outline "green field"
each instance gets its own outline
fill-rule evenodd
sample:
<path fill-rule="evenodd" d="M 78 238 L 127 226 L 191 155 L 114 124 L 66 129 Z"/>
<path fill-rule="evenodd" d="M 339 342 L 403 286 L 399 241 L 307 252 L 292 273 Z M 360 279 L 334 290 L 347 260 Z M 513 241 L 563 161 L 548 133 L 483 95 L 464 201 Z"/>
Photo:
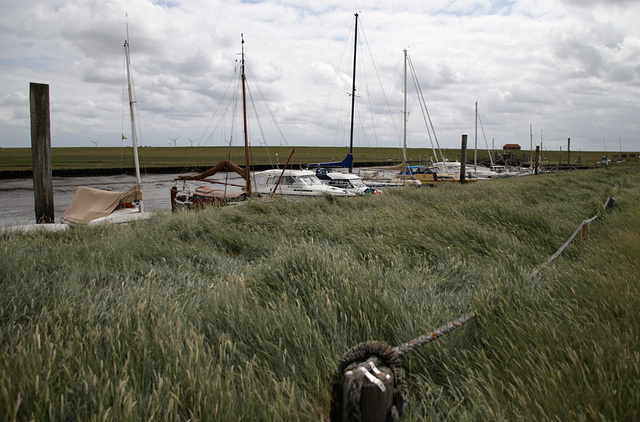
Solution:
<path fill-rule="evenodd" d="M 209 167 L 221 160 L 227 159 L 239 163 L 245 163 L 244 148 L 238 147 L 227 148 L 223 147 L 146 147 L 138 149 L 142 168 L 168 168 L 177 169 L 197 167 Z M 133 156 L 131 148 L 119 148 L 86 147 L 82 148 L 52 148 L 52 166 L 54 170 L 67 169 L 75 170 L 86 169 L 113 169 L 133 167 Z M 348 152 L 348 148 L 316 147 L 296 147 L 290 164 L 295 167 L 312 163 L 342 160 Z M 396 148 L 359 148 L 354 150 L 354 163 L 376 163 L 383 164 L 398 163 L 402 161 L 402 151 Z M 0 148 L 0 171 L 31 171 L 31 150 L 27 148 Z M 251 161 L 253 165 L 284 165 L 291 152 L 290 147 L 253 147 L 251 151 Z M 593 164 L 603 156 L 603 152 L 572 152 L 571 159 L 573 164 Z M 434 155 L 431 149 L 407 149 L 407 158 L 412 164 L 425 163 Z M 542 159 L 545 164 L 567 163 L 567 153 L 544 152 Z M 460 160 L 460 149 L 447 149 L 442 151 L 449 161 Z M 488 159 L 488 152 L 478 151 L 478 160 Z M 468 151 L 468 158 L 473 161 L 473 151 Z M 634 158 L 640 155 L 634 153 Z"/>
<path fill-rule="evenodd" d="M 326 197 L 307 201 L 251 200 L 240 206 L 208 209 L 191 213 L 164 214 L 130 225 L 77 227 L 63 233 L 0 234 L 0 416 L 6 421 L 45 420 L 205 420 L 316 421 L 329 419 L 331 378 L 343 353 L 362 342 L 375 339 L 396 346 L 474 310 L 478 316 L 461 328 L 401 358 L 409 392 L 405 421 L 548 420 L 598 420 L 637 421 L 640 415 L 640 167 L 631 165 L 434 188 L 401 188 L 373 197 L 345 198 Z M 569 238 L 580 223 L 596 214 L 588 241 L 577 239 L 538 277 L 531 274 Z M 616 198 L 614 209 L 605 210 L 602 205 L 610 195 Z"/>

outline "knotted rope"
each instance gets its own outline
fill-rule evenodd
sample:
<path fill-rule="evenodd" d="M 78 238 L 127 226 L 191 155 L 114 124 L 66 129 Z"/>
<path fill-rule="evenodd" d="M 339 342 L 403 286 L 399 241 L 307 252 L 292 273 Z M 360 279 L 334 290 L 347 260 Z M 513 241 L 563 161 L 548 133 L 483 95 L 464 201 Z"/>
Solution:
<path fill-rule="evenodd" d="M 383 365 L 392 370 L 394 376 L 393 385 L 393 403 L 387 419 L 396 422 L 405 414 L 407 387 L 402 370 L 399 356 L 395 349 L 383 342 L 370 341 L 360 344 L 350 349 L 342 356 L 332 379 L 332 392 L 330 418 L 332 422 L 343 421 L 343 409 L 347 420 L 351 422 L 361 422 L 360 393 L 365 376 L 369 377 L 367 369 L 357 370 L 358 364 L 364 362 L 373 357 L 372 363 L 377 358 L 379 365 Z M 347 375 L 349 380 L 347 385 L 343 388 L 343 379 Z M 346 387 L 346 403 L 343 403 L 344 389 Z"/>

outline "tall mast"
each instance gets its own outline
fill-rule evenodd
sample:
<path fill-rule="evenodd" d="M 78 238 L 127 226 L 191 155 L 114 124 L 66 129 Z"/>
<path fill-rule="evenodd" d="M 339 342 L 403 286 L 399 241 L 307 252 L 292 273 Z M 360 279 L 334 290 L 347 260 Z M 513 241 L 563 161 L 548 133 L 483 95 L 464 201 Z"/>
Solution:
<path fill-rule="evenodd" d="M 246 101 L 246 91 L 245 87 L 246 83 L 245 68 L 244 45 L 245 42 L 242 34 L 241 33 L 242 43 L 241 66 L 242 96 L 243 96 L 243 115 L 244 133 L 245 155 L 246 165 L 245 169 L 246 181 L 246 189 L 249 197 L 253 196 L 252 195 L 252 191 L 250 173 L 250 168 L 248 140 L 247 122 Z"/>
<path fill-rule="evenodd" d="M 478 130 L 478 105 L 476 100 L 475 105 L 475 142 L 474 163 L 474 171 L 478 172 L 477 171 L 477 150 Z"/>
<path fill-rule="evenodd" d="M 355 15 L 355 25 L 354 48 L 353 66 L 352 87 L 352 91 L 351 98 L 352 96 L 351 115 L 350 142 L 350 154 L 353 154 L 353 144 L 354 122 L 355 99 L 356 83 L 355 85 L 356 74 L 357 52 L 358 17 L 358 12 Z M 349 172 L 352 173 L 353 165 L 351 162 Z"/>
<path fill-rule="evenodd" d="M 405 176 L 404 179 L 406 182 L 407 172 L 407 159 L 406 155 L 407 141 L 407 82 L 407 49 L 404 49 L 404 65 L 403 98 L 403 152 L 404 172 Z"/>
<path fill-rule="evenodd" d="M 140 174 L 138 152 L 137 135 L 134 114 L 134 105 L 131 75 L 131 66 L 129 42 L 129 38 L 128 23 L 126 25 L 127 38 L 124 43 L 126 60 L 126 64 L 128 83 L 128 88 L 129 102 L 132 137 L 132 143 L 137 184 L 141 186 L 141 179 Z M 139 202 L 139 206 L 140 212 L 144 212 L 144 208 L 142 198 Z"/>
<path fill-rule="evenodd" d="M 530 123 L 530 168 L 533 168 L 533 149 L 532 132 L 532 126 Z"/>

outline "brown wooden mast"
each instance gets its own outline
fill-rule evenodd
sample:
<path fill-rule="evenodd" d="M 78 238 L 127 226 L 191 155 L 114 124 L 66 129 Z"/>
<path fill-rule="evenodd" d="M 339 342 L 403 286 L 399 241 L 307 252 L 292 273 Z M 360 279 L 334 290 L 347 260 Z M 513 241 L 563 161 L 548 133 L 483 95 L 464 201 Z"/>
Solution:
<path fill-rule="evenodd" d="M 245 158 L 246 166 L 245 170 L 246 174 L 246 190 L 249 197 L 252 197 L 252 192 L 250 172 L 249 146 L 248 141 L 247 121 L 246 100 L 246 91 L 245 87 L 246 79 L 244 65 L 245 67 L 244 50 L 244 42 L 243 34 L 241 34 L 242 42 L 241 67 L 242 94 L 243 98 L 243 116 L 244 132 L 245 154 Z"/>

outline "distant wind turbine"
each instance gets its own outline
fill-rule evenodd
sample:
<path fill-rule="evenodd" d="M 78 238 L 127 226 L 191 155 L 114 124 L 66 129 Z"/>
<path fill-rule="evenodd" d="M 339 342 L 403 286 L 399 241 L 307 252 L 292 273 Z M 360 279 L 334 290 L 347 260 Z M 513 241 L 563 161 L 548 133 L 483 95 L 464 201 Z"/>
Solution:
<path fill-rule="evenodd" d="M 168 137 L 172 142 L 174 147 L 178 146 L 177 145 L 177 140 L 182 136 L 179 136 L 175 138 Z M 172 144 L 170 143 L 169 143 L 170 145 Z"/>
<path fill-rule="evenodd" d="M 96 147 L 98 146 L 98 142 L 102 139 L 100 137 L 99 139 L 94 141 L 95 140 L 88 140 L 96 145 L 94 146 Z"/>
<path fill-rule="evenodd" d="M 191 147 L 193 147 L 193 143 L 196 142 L 200 141 L 198 139 L 194 140 L 190 139 L 192 138 L 187 137 L 187 138 L 191 143 Z"/>

